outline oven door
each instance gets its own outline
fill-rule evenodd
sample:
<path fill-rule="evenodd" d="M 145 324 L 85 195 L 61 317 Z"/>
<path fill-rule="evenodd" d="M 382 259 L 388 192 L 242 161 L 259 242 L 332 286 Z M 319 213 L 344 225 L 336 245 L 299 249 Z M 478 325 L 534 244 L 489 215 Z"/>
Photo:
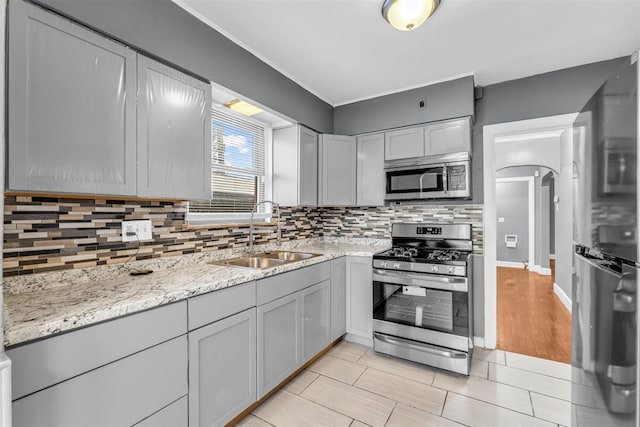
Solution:
<path fill-rule="evenodd" d="M 465 351 L 469 350 L 469 295 L 467 278 L 453 277 L 385 270 L 374 270 L 373 279 L 373 313 L 374 331 Z"/>
<path fill-rule="evenodd" d="M 444 164 L 419 167 L 392 169 L 386 169 L 386 199 L 393 200 L 431 198 L 441 198 L 446 196 L 446 168 Z"/>

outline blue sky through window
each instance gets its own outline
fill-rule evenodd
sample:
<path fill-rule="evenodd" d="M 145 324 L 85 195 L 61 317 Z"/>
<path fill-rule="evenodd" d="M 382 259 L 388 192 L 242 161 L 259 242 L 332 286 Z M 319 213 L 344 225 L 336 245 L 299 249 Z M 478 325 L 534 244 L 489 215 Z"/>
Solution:
<path fill-rule="evenodd" d="M 225 156 L 221 159 L 218 159 L 219 164 L 224 164 L 231 167 L 252 170 L 254 169 L 253 158 L 254 151 L 253 142 L 253 134 L 249 131 L 238 128 L 229 124 L 212 121 L 213 133 L 215 139 L 220 134 L 219 131 L 222 130 L 223 141 L 224 147 L 224 153 L 219 151 L 222 147 L 218 147 L 219 152 Z M 213 143 L 219 143 L 216 139 Z"/>

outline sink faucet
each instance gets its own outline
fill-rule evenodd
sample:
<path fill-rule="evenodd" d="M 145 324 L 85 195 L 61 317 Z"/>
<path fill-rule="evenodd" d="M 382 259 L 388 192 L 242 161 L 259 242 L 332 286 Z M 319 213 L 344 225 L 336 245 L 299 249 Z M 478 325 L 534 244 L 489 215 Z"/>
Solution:
<path fill-rule="evenodd" d="M 281 228 L 280 221 L 281 217 L 280 212 L 280 205 L 270 200 L 262 200 L 264 201 L 257 202 L 254 206 L 251 213 L 250 220 L 249 253 L 253 254 L 254 252 L 253 243 L 254 245 L 254 231 L 256 227 L 254 224 L 254 215 L 257 211 L 258 207 L 262 204 L 270 203 L 272 212 L 274 207 L 276 208 L 277 218 L 276 222 L 277 236 L 277 246 L 281 246 Z"/>

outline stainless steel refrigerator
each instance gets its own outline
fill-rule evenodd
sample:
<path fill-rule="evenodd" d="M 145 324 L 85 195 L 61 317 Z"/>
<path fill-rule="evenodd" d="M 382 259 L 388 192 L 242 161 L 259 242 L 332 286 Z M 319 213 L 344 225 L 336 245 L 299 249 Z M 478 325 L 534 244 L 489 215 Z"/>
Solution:
<path fill-rule="evenodd" d="M 638 331 L 637 322 L 638 300 L 637 283 L 639 263 L 638 256 L 638 168 L 638 65 L 636 53 L 611 75 L 580 112 L 573 126 L 573 161 L 574 245 L 572 303 L 572 426 L 588 427 L 619 426 L 638 426 Z"/>

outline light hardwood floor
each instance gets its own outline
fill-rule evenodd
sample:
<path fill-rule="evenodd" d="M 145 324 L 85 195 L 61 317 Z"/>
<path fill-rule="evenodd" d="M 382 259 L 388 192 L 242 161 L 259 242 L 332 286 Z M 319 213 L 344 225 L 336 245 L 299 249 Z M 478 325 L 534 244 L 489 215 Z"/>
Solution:
<path fill-rule="evenodd" d="M 377 354 L 370 348 L 343 341 L 296 377 L 239 423 L 242 427 L 365 426 L 431 426 L 435 427 L 488 426 L 539 426 L 556 427 L 570 425 L 570 365 L 511 353 L 500 350 L 489 351 L 478 347 L 474 351 L 471 375 L 467 377 Z"/>
<path fill-rule="evenodd" d="M 497 267 L 497 348 L 516 353 L 567 363 L 571 363 L 571 315 L 562 304 L 553 291 L 554 273 L 550 276 L 543 276 L 524 269 Z M 552 262 L 552 274 L 555 266 Z"/>

